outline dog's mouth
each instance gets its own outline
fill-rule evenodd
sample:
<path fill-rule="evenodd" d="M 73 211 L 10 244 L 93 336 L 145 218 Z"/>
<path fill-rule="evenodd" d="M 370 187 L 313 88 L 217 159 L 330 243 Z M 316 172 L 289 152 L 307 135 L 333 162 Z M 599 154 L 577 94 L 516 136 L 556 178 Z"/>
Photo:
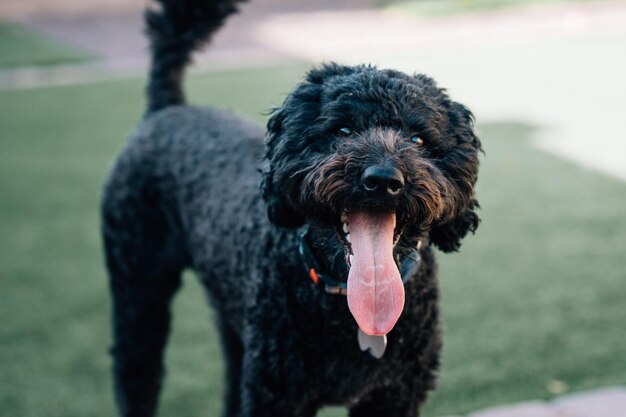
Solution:
<path fill-rule="evenodd" d="M 363 332 L 370 335 L 383 335 L 389 332 L 396 323 L 404 307 L 404 288 L 398 266 L 394 258 L 394 247 L 399 240 L 402 233 L 402 226 L 396 223 L 396 213 L 380 211 L 359 211 L 355 212 L 343 212 L 337 232 L 346 254 L 346 259 L 349 269 L 347 289 L 348 306 L 357 323 Z"/>

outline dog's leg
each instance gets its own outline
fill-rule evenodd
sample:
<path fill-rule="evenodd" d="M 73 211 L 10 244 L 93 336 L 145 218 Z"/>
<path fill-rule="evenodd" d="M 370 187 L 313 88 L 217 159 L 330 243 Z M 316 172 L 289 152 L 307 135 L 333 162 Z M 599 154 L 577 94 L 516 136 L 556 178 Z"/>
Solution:
<path fill-rule="evenodd" d="M 242 368 L 243 350 L 242 343 L 238 334 L 228 325 L 224 319 L 218 319 L 218 325 L 221 337 L 224 356 L 226 364 L 226 382 L 225 401 L 223 415 L 225 417 L 234 417 L 239 415 L 240 397 L 240 389 Z"/>
<path fill-rule="evenodd" d="M 114 325 L 114 343 L 111 351 L 114 358 L 114 371 L 116 399 L 121 416 L 154 416 L 164 370 L 162 362 L 164 348 L 169 331 L 170 312 L 169 307 L 169 300 L 179 282 L 179 274 L 173 272 L 169 274 L 165 273 L 157 278 L 169 281 L 169 284 L 156 285 L 146 292 L 146 287 L 139 283 L 116 284 L 112 287 L 120 296 L 115 296 L 113 317 Z"/>
<path fill-rule="evenodd" d="M 104 205 L 103 229 L 113 302 L 114 343 L 111 351 L 114 359 L 113 367 L 116 398 L 120 416 L 154 416 L 163 373 L 162 357 L 169 329 L 171 298 L 179 286 L 183 262 L 178 250 L 183 246 L 172 240 L 174 235 L 167 226 L 167 221 L 153 208 L 137 209 L 138 204 L 134 201 L 135 207 L 123 204 Z"/>
<path fill-rule="evenodd" d="M 303 379 L 304 375 L 295 368 L 290 369 L 288 361 L 289 355 L 280 354 L 281 346 L 277 345 L 278 338 L 266 327 L 256 327 L 247 326 L 244 336 L 244 350 L 241 386 L 241 405 L 239 417 L 314 417 L 318 409 L 318 403 L 311 397 L 310 388 Z"/>

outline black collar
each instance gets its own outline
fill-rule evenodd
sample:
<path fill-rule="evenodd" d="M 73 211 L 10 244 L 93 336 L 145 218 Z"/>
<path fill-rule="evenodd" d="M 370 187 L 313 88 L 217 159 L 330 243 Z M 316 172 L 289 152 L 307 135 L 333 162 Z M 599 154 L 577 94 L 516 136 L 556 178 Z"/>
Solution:
<path fill-rule="evenodd" d="M 302 229 L 299 250 L 302 260 L 310 278 L 317 285 L 322 284 L 327 293 L 339 295 L 347 295 L 347 282 L 334 279 L 329 275 L 323 272 L 312 251 L 308 241 L 309 231 L 309 226 L 307 225 Z M 416 249 L 405 256 L 400 269 L 403 283 L 408 282 L 415 273 L 421 264 L 421 259 L 419 251 L 421 246 L 421 239 Z"/>

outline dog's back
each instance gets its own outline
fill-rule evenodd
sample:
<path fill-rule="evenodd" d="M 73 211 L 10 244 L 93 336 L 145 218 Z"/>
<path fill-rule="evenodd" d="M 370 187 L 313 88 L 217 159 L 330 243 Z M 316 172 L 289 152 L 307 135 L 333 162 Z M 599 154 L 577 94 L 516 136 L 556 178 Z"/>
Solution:
<path fill-rule="evenodd" d="M 190 61 L 192 52 L 205 43 L 240 1 L 199 1 L 159 0 L 160 9 L 145 12 L 152 57 L 145 118 L 129 139 L 111 171 L 104 187 L 102 203 L 102 231 L 113 302 L 114 343 L 111 351 L 114 357 L 115 392 L 121 416 L 152 416 L 155 410 L 163 372 L 163 352 L 169 328 L 171 298 L 179 286 L 183 269 L 210 258 L 216 293 L 225 292 L 233 299 L 242 298 L 240 285 L 224 279 L 237 265 L 219 249 L 233 243 L 234 236 L 225 232 L 243 226 L 233 224 L 242 210 L 250 217 L 244 226 L 253 229 L 266 222 L 259 190 L 260 176 L 258 168 L 263 155 L 263 131 L 256 125 L 228 111 L 185 106 L 182 83 L 185 67 Z M 234 303 L 229 318 L 240 321 L 240 304 Z"/>

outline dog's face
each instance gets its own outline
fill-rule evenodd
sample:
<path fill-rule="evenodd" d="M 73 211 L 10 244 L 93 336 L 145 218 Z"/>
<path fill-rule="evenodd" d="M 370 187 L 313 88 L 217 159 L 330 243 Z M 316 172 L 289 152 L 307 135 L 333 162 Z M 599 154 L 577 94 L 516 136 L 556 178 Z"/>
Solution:
<path fill-rule="evenodd" d="M 419 75 L 414 77 L 394 71 L 362 66 L 348 67 L 331 64 L 310 72 L 305 82 L 299 85 L 273 114 L 268 124 L 267 157 L 270 166 L 264 176 L 263 195 L 267 202 L 269 219 L 278 226 L 295 227 L 308 223 L 332 233 L 334 244 L 327 244 L 327 264 L 338 270 L 348 270 L 348 304 L 361 329 L 369 334 L 385 334 L 393 327 L 404 305 L 404 292 L 398 268 L 403 256 L 413 251 L 419 240 L 426 238 L 444 251 L 457 250 L 464 235 L 478 226 L 474 188 L 477 176 L 480 143 L 473 131 L 472 115 L 465 107 L 452 101 L 430 78 Z"/>

